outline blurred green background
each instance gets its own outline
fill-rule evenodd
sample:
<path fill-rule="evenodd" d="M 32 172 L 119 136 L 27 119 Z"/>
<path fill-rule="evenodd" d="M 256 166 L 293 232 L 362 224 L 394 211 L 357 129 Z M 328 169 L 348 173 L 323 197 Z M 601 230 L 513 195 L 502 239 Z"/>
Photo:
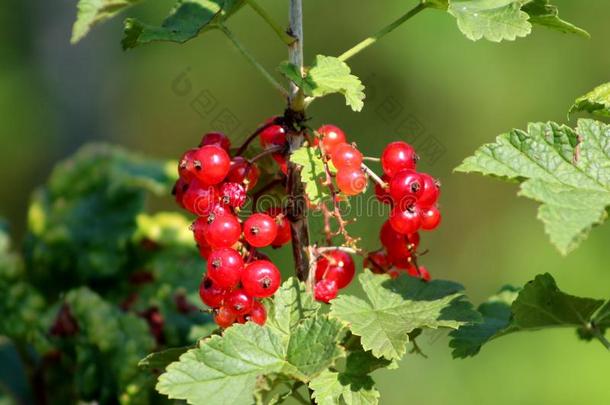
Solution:
<path fill-rule="evenodd" d="M 536 27 L 530 37 L 506 43 L 470 42 L 459 32 L 452 17 L 440 11 L 426 11 L 350 62 L 352 69 L 367 85 L 367 99 L 362 113 L 352 113 L 337 95 L 316 102 L 309 111 L 314 125 L 331 122 L 342 127 L 367 155 L 378 155 L 386 142 L 399 138 L 409 140 L 422 150 L 422 168 L 440 178 L 443 184 L 442 205 L 444 223 L 437 233 L 423 235 L 422 246 L 431 250 L 422 260 L 434 277 L 456 280 L 464 284 L 470 297 L 476 304 L 506 283 L 520 285 L 542 272 L 551 272 L 562 289 L 576 295 L 606 298 L 610 295 L 610 226 L 595 229 L 578 250 L 564 258 L 552 248 L 536 215 L 536 203 L 516 197 L 516 186 L 473 175 L 452 174 L 452 169 L 481 144 L 514 127 L 523 128 L 528 121 L 567 121 L 566 113 L 573 99 L 609 79 L 610 55 L 608 51 L 610 2 L 595 0 L 555 0 L 563 17 L 591 32 L 591 41 Z M 155 157 L 173 158 L 198 141 L 203 131 L 225 128 L 236 143 L 266 118 L 283 110 L 282 100 L 220 33 L 211 32 L 184 45 L 154 44 L 124 53 L 120 48 L 122 17 L 98 27 L 76 47 L 68 44 L 77 1 L 43 2 L 8 0 L 0 10 L 0 156 L 0 216 L 8 219 L 17 241 L 23 235 L 29 194 L 45 181 L 52 166 L 88 141 L 114 142 Z M 452 361 L 445 333 L 424 335 L 420 342 L 429 359 L 407 355 L 399 370 L 376 372 L 383 404 L 508 403 L 541 404 L 610 403 L 610 359 L 598 342 L 581 343 L 571 330 L 551 330 L 505 337 L 484 348 L 475 359 Z M 305 52 L 307 62 L 319 54 L 336 55 L 403 13 L 411 2 L 392 0 L 368 2 L 310 0 L 305 3 Z M 227 24 L 269 70 L 286 58 L 286 51 L 260 19 L 246 7 Z M 160 22 L 173 1 L 145 2 L 128 12 L 150 22 Z M 362 217 L 352 230 L 365 236 L 363 246 L 373 249 L 379 244 L 371 231 L 381 225 L 382 217 Z M 280 21 L 287 14 L 285 1 L 261 1 Z M 291 263 L 288 248 L 272 254 L 289 274 Z"/>

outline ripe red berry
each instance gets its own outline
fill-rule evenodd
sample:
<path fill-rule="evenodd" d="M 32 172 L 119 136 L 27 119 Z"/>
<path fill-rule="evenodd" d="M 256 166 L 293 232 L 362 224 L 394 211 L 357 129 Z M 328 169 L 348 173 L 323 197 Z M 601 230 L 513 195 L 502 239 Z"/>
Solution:
<path fill-rule="evenodd" d="M 335 146 L 331 155 L 331 160 L 335 167 L 339 170 L 346 168 L 360 168 L 363 158 L 362 154 L 354 147 L 351 145 L 346 143 L 342 143 Z"/>
<path fill-rule="evenodd" d="M 381 158 L 382 167 L 385 174 L 391 177 L 395 176 L 399 171 L 407 169 L 415 170 L 416 164 L 418 158 L 413 147 L 405 142 L 399 141 L 388 144 L 382 153 Z"/>
<path fill-rule="evenodd" d="M 392 210 L 389 217 L 389 221 L 392 227 L 396 232 L 408 235 L 415 233 L 419 229 L 421 222 L 419 210 L 416 206 L 413 205 L 403 209 L 397 206 Z"/>
<path fill-rule="evenodd" d="M 185 209 L 197 215 L 202 216 L 208 215 L 218 199 L 217 191 L 214 187 L 206 184 L 204 184 L 197 179 L 192 179 L 188 185 L 182 196 L 182 204 Z"/>
<path fill-rule="evenodd" d="M 279 287 L 281 280 L 281 274 L 275 265 L 269 261 L 265 260 L 257 260 L 246 265 L 245 269 L 243 270 L 241 280 L 243 289 L 248 295 L 259 298 L 269 297 L 275 293 Z"/>
<path fill-rule="evenodd" d="M 322 144 L 324 152 L 328 155 L 332 155 L 334 150 L 337 145 L 346 142 L 346 137 L 343 131 L 339 128 L 333 125 L 328 124 L 320 126 L 317 131 L 322 137 Z M 319 141 L 317 137 L 314 142 L 314 145 L 318 145 Z"/>
<path fill-rule="evenodd" d="M 432 230 L 438 227 L 441 221 L 441 216 L 440 212 L 436 206 L 431 206 L 420 211 L 421 224 L 421 228 L 425 230 Z"/>
<path fill-rule="evenodd" d="M 224 304 L 234 315 L 238 316 L 243 315 L 249 312 L 252 308 L 253 302 L 253 297 L 245 293 L 243 289 L 237 289 L 227 294 L 224 300 Z"/>
<path fill-rule="evenodd" d="M 178 168 L 178 173 L 180 178 L 188 182 L 195 176 L 194 156 L 197 149 L 191 149 L 186 151 L 183 155 L 179 161 Z"/>
<path fill-rule="evenodd" d="M 278 228 L 276 223 L 272 217 L 266 214 L 260 213 L 255 213 L 246 220 L 244 224 L 244 237 L 249 244 L 255 247 L 264 247 L 270 245 L 277 236 Z"/>
<path fill-rule="evenodd" d="M 172 194 L 174 195 L 175 199 L 175 200 L 178 204 L 179 205 L 184 208 L 184 204 L 183 201 L 184 195 L 187 190 L 189 186 L 187 182 L 182 178 L 179 178 L 175 183 L 172 190 Z"/>
<path fill-rule="evenodd" d="M 271 207 L 265 212 L 273 218 L 277 225 L 277 235 L 271 244 L 274 248 L 280 247 L 287 243 L 291 240 L 291 234 L 290 223 L 287 219 L 280 207 Z"/>
<path fill-rule="evenodd" d="M 372 252 L 367 255 L 363 262 L 363 267 L 370 269 L 373 273 L 380 274 L 386 273 L 389 268 L 391 264 L 386 252 L 381 250 Z"/>
<path fill-rule="evenodd" d="M 234 208 L 239 208 L 243 206 L 246 201 L 247 195 L 246 191 L 243 185 L 239 183 L 229 182 L 225 182 L 220 186 L 219 193 L 219 197 L 222 204 L 227 205 Z"/>
<path fill-rule="evenodd" d="M 207 219 L 207 224 L 204 228 L 204 235 L 209 245 L 214 248 L 231 247 L 236 243 L 241 235 L 241 226 L 237 218 L 231 214 L 224 215 L 210 215 Z"/>
<path fill-rule="evenodd" d="M 213 145 L 218 146 L 225 150 L 228 154 L 231 146 L 230 140 L 221 132 L 209 132 L 204 135 L 199 145 L 200 147 L 208 145 Z"/>
<path fill-rule="evenodd" d="M 203 217 L 199 217 L 191 224 L 190 228 L 193 232 L 194 238 L 198 246 L 210 246 L 205 237 L 205 229 L 207 226 L 207 219 Z"/>
<path fill-rule="evenodd" d="M 440 192 L 440 188 L 438 183 L 433 177 L 428 174 L 424 173 L 419 173 L 422 181 L 422 191 L 418 198 L 418 205 L 421 207 L 429 207 L 433 205 L 437 202 Z"/>
<path fill-rule="evenodd" d="M 424 266 L 419 266 L 418 268 L 413 265 L 407 269 L 407 273 L 411 276 L 413 277 L 417 277 L 421 278 L 425 281 L 429 281 L 431 278 L 430 274 Z"/>
<path fill-rule="evenodd" d="M 367 180 L 365 175 L 360 168 L 348 168 L 337 171 L 336 178 L 337 185 L 341 191 L 347 195 L 351 196 L 356 195 L 362 192 L 366 188 Z"/>
<path fill-rule="evenodd" d="M 229 171 L 230 165 L 230 159 L 226 151 L 220 147 L 215 145 L 206 145 L 196 150 L 193 157 L 194 159 L 195 174 L 199 180 L 207 184 L 213 185 L 219 183 L 225 178 Z"/>
<path fill-rule="evenodd" d="M 249 313 L 244 316 L 245 321 L 251 321 L 260 325 L 264 325 L 266 321 L 267 317 L 267 312 L 263 304 L 257 301 L 254 301 L 252 308 Z"/>
<path fill-rule="evenodd" d="M 220 288 L 228 289 L 232 289 L 240 282 L 244 265 L 242 257 L 237 251 L 231 248 L 220 248 L 222 249 L 213 250 L 208 259 L 207 266 L 207 271 L 208 277 L 212 279 Z"/>
<path fill-rule="evenodd" d="M 409 244 L 413 244 L 413 249 L 417 249 L 420 241 L 420 237 L 418 233 L 406 235 L 396 232 L 388 220 L 384 222 L 381 228 L 379 237 L 381 242 L 388 251 L 389 254 L 392 249 L 401 252 L 406 252 L 400 256 L 407 256 L 410 252 L 407 247 Z"/>
<path fill-rule="evenodd" d="M 337 283 L 337 288 L 340 289 L 345 288 L 353 279 L 355 272 L 355 266 L 352 257 L 347 253 L 340 250 L 332 250 L 334 251 L 327 252 L 317 261 L 316 272 L 316 280 L 328 279 L 333 280 Z"/>
<path fill-rule="evenodd" d="M 217 325 L 222 328 L 227 328 L 234 324 L 237 316 L 235 314 L 230 308 L 223 306 L 214 311 L 214 320 Z"/>
<path fill-rule="evenodd" d="M 254 188 L 261 173 L 255 163 L 250 163 L 244 158 L 240 156 L 236 156 L 231 160 L 229 173 L 228 173 L 225 181 L 237 183 L 247 183 L 247 189 L 250 190 Z"/>
<path fill-rule="evenodd" d="M 376 183 L 375 184 L 375 195 L 378 200 L 379 201 L 385 204 L 392 204 L 392 199 L 390 195 L 388 190 L 383 188 L 380 184 Z M 384 174 L 381 178 L 387 185 L 389 178 L 388 176 Z"/>
<path fill-rule="evenodd" d="M 391 179 L 390 184 L 389 192 L 395 204 L 403 209 L 416 201 L 423 191 L 421 176 L 416 172 L 412 170 L 403 170 L 399 172 Z"/>
<path fill-rule="evenodd" d="M 314 296 L 316 300 L 327 303 L 336 297 L 338 293 L 338 288 L 337 284 L 334 280 L 326 279 L 322 279 L 315 284 L 314 289 Z"/>
<path fill-rule="evenodd" d="M 276 162 L 280 168 L 282 172 L 282 173 L 287 174 L 288 163 L 286 157 L 281 153 L 275 153 L 271 155 L 273 156 L 272 157 Z"/>
<path fill-rule="evenodd" d="M 204 304 L 212 308 L 216 308 L 222 305 L 225 296 L 227 291 L 219 287 L 212 279 L 208 277 L 204 277 L 200 285 L 199 290 L 199 294 L 201 299 Z"/>
<path fill-rule="evenodd" d="M 262 130 L 259 135 L 260 143 L 263 148 L 267 148 L 273 146 L 282 146 L 286 144 L 286 130 L 283 126 L 279 125 L 271 125 Z"/>

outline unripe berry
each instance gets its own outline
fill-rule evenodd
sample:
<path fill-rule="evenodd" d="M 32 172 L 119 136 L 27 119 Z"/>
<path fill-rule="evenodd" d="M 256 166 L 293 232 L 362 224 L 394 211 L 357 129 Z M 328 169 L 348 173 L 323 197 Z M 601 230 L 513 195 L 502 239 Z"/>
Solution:
<path fill-rule="evenodd" d="M 273 218 L 266 214 L 260 213 L 255 213 L 246 220 L 244 224 L 244 237 L 249 244 L 255 247 L 264 247 L 269 245 L 273 242 L 277 235 L 278 228 L 276 223 Z"/>
<path fill-rule="evenodd" d="M 199 180 L 207 184 L 213 185 L 222 181 L 228 174 L 230 166 L 230 159 L 226 151 L 220 147 L 215 145 L 206 145 L 196 150 L 193 154 L 195 170 L 195 174 Z"/>
<path fill-rule="evenodd" d="M 246 265 L 241 278 L 243 289 L 248 295 L 259 298 L 265 298 L 274 294 L 280 286 L 281 278 L 281 274 L 275 265 L 269 261 L 265 260 L 257 260 Z"/>
<path fill-rule="evenodd" d="M 220 248 L 222 249 L 213 250 L 208 259 L 207 266 L 207 275 L 221 288 L 228 289 L 232 289 L 240 282 L 244 265 L 242 257 L 237 251 L 231 248 Z"/>
<path fill-rule="evenodd" d="M 413 147 L 405 142 L 398 141 L 388 144 L 382 153 L 381 158 L 381 162 L 384 173 L 391 177 L 395 176 L 399 171 L 407 169 L 415 170 L 418 158 Z"/>
<path fill-rule="evenodd" d="M 322 279 L 315 284 L 314 289 L 314 296 L 316 300 L 327 303 L 336 297 L 338 293 L 338 289 L 337 284 L 334 280 L 326 279 Z"/>

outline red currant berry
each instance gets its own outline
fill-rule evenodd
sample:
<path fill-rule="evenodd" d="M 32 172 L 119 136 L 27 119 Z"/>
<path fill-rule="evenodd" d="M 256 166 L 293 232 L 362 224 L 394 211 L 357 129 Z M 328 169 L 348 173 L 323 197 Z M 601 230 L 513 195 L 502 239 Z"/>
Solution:
<path fill-rule="evenodd" d="M 228 174 L 230 166 L 230 159 L 226 151 L 220 147 L 215 145 L 207 145 L 198 149 L 194 154 L 194 160 L 195 174 L 199 180 L 207 184 L 213 185 L 222 181 Z"/>
<path fill-rule="evenodd" d="M 320 126 L 317 131 L 322 137 L 322 144 L 324 152 L 328 155 L 332 155 L 334 150 L 337 145 L 346 142 L 346 137 L 343 131 L 339 128 L 333 125 L 328 124 Z M 317 137 L 314 142 L 314 145 L 318 145 L 319 141 Z"/>
<path fill-rule="evenodd" d="M 248 295 L 259 298 L 269 297 L 275 293 L 279 287 L 281 280 L 281 274 L 275 265 L 269 261 L 265 260 L 257 260 L 246 265 L 241 278 L 243 289 Z"/>
<path fill-rule="evenodd" d="M 282 173 L 287 174 L 288 163 L 286 158 L 283 154 L 279 153 L 276 153 L 272 154 L 272 157 L 276 162 L 280 168 L 282 172 Z"/>
<path fill-rule="evenodd" d="M 214 313 L 214 320 L 216 324 L 220 327 L 224 329 L 229 327 L 233 325 L 236 320 L 236 316 L 230 308 L 224 307 L 219 307 Z"/>
<path fill-rule="evenodd" d="M 419 209 L 415 206 L 410 206 L 403 210 L 396 206 L 391 212 L 389 217 L 389 221 L 392 227 L 395 231 L 406 235 L 415 233 L 419 228 L 421 224 Z"/>
<path fill-rule="evenodd" d="M 385 204 L 392 204 L 392 199 L 390 195 L 388 190 L 384 188 L 379 184 L 375 182 L 375 195 L 378 200 L 379 201 Z M 383 174 L 381 178 L 387 185 L 389 179 L 387 175 Z"/>
<path fill-rule="evenodd" d="M 280 207 L 272 207 L 265 212 L 273 218 L 277 225 L 277 235 L 271 244 L 275 248 L 280 247 L 287 243 L 291 240 L 291 233 L 290 224 Z"/>
<path fill-rule="evenodd" d="M 419 269 L 420 277 L 425 281 L 430 281 L 431 278 L 430 274 L 424 266 L 420 266 Z"/>
<path fill-rule="evenodd" d="M 348 168 L 337 171 L 336 178 L 337 185 L 342 192 L 347 195 L 350 196 L 356 195 L 364 191 L 365 187 L 366 189 L 367 180 L 365 175 L 360 168 Z"/>
<path fill-rule="evenodd" d="M 197 179 L 192 179 L 182 197 L 182 202 L 185 209 L 199 216 L 205 216 L 209 214 L 216 203 L 218 199 L 217 191 L 213 186 L 207 185 L 201 182 Z"/>
<path fill-rule="evenodd" d="M 270 125 L 261 131 L 260 136 L 259 134 L 260 143 L 263 148 L 267 148 L 273 146 L 282 146 L 286 144 L 286 130 L 283 126 L 279 125 Z"/>
<path fill-rule="evenodd" d="M 185 152 L 181 158 L 178 165 L 178 173 L 180 178 L 186 181 L 190 181 L 195 175 L 194 156 L 197 149 L 192 149 Z"/>
<path fill-rule="evenodd" d="M 392 249 L 396 247 L 403 247 L 408 254 L 409 250 L 407 248 L 408 244 L 413 244 L 413 249 L 415 249 L 419 246 L 420 238 L 419 234 L 417 233 L 406 235 L 401 234 L 395 231 L 389 221 L 385 221 L 381 228 L 380 233 L 380 238 L 381 242 L 388 250 Z"/>
<path fill-rule="evenodd" d="M 208 245 L 206 240 L 206 244 L 204 245 L 200 245 L 198 244 L 199 253 L 202 258 L 206 260 L 208 259 L 210 254 L 211 254 L 212 250 L 211 246 Z"/>
<path fill-rule="evenodd" d="M 184 208 L 184 203 L 183 201 L 184 195 L 187 190 L 189 186 L 187 182 L 182 178 L 179 178 L 175 183 L 171 193 L 175 196 L 175 200 L 178 204 L 179 205 Z"/>
<path fill-rule="evenodd" d="M 222 204 L 227 205 L 234 208 L 239 208 L 243 206 L 246 200 L 247 196 L 246 190 L 242 184 L 230 182 L 226 182 L 221 185 L 219 190 L 219 194 L 220 200 Z"/>
<path fill-rule="evenodd" d="M 389 192 L 395 204 L 403 209 L 409 205 L 414 203 L 423 192 L 421 176 L 416 172 L 412 170 L 404 170 L 399 172 L 391 179 L 390 184 Z"/>
<path fill-rule="evenodd" d="M 432 230 L 438 227 L 441 221 L 441 214 L 436 206 L 431 206 L 433 207 L 426 208 L 420 211 L 421 225 L 422 229 L 427 230 Z"/>
<path fill-rule="evenodd" d="M 260 176 L 260 172 L 256 164 L 250 163 L 244 158 L 240 156 L 237 156 L 232 159 L 229 172 L 225 181 L 237 183 L 247 183 L 247 189 L 250 190 L 254 188 Z"/>
<path fill-rule="evenodd" d="M 340 250 L 334 250 L 324 254 L 317 262 L 316 271 L 316 280 L 328 279 L 333 280 L 337 283 L 337 288 L 340 289 L 345 288 L 353 279 L 355 272 L 355 266 L 352 257 L 347 253 Z"/>
<path fill-rule="evenodd" d="M 265 324 L 267 317 L 267 312 L 263 304 L 257 301 L 254 301 L 251 311 L 243 317 L 247 321 L 251 321 L 262 326 Z"/>
<path fill-rule="evenodd" d="M 225 150 L 228 154 L 231 146 L 230 140 L 221 132 L 211 132 L 207 133 L 203 136 L 199 146 L 213 145 L 218 146 Z"/>
<path fill-rule="evenodd" d="M 354 147 L 352 145 L 345 143 L 340 144 L 336 145 L 331 156 L 331 160 L 335 167 L 339 170 L 346 168 L 360 168 L 363 158 L 362 154 Z"/>
<path fill-rule="evenodd" d="M 238 240 L 241 235 L 241 226 L 237 218 L 231 214 L 224 215 L 210 215 L 207 219 L 207 224 L 204 228 L 204 237 L 212 248 L 232 247 Z"/>
<path fill-rule="evenodd" d="M 418 205 L 421 207 L 429 207 L 436 204 L 440 193 L 440 189 L 439 184 L 436 179 L 429 175 L 425 173 L 419 173 L 422 181 L 422 192 L 418 198 Z"/>
<path fill-rule="evenodd" d="M 338 293 L 338 289 L 337 284 L 334 280 L 326 279 L 322 279 L 315 284 L 314 289 L 314 296 L 316 300 L 327 303 L 336 297 Z"/>
<path fill-rule="evenodd" d="M 391 264 L 389 259 L 387 253 L 380 250 L 379 251 L 372 252 L 367 255 L 363 262 L 363 267 L 368 269 L 377 274 L 381 274 L 386 273 L 389 268 Z"/>
<path fill-rule="evenodd" d="M 212 279 L 219 287 L 226 289 L 232 289 L 238 284 L 241 278 L 244 265 L 242 257 L 237 251 L 231 248 L 220 248 L 222 249 L 213 250 L 208 259 L 207 266 L 207 271 L 208 277 Z"/>
<path fill-rule="evenodd" d="M 194 238 L 198 246 L 209 246 L 209 244 L 205 238 L 205 229 L 207 226 L 207 219 L 203 217 L 198 217 L 190 226 L 190 228 L 193 232 Z"/>
<path fill-rule="evenodd" d="M 238 316 L 243 315 L 249 312 L 252 308 L 253 302 L 253 297 L 245 293 L 243 289 L 237 289 L 227 294 L 224 300 L 224 304 L 234 315 Z"/>
<path fill-rule="evenodd" d="M 199 288 L 199 294 L 201 299 L 204 304 L 212 308 L 216 308 L 222 305 L 225 296 L 227 291 L 221 288 L 216 284 L 214 283 L 212 279 L 206 276 L 202 281 Z"/>
<path fill-rule="evenodd" d="M 431 278 L 430 274 L 424 266 L 419 266 L 419 268 L 418 268 L 413 265 L 406 270 L 409 275 L 413 277 L 417 277 L 422 279 L 425 281 L 429 281 Z"/>
<path fill-rule="evenodd" d="M 269 245 L 273 242 L 277 235 L 278 227 L 276 223 L 272 217 L 266 214 L 260 213 L 255 213 L 246 220 L 244 224 L 244 237 L 249 244 L 255 247 L 264 247 Z"/>
<path fill-rule="evenodd" d="M 415 170 L 418 158 L 413 147 L 405 142 L 399 141 L 397 142 L 393 142 L 387 145 L 382 154 L 381 160 L 383 171 L 390 177 L 395 176 L 399 171 L 407 169 Z"/>

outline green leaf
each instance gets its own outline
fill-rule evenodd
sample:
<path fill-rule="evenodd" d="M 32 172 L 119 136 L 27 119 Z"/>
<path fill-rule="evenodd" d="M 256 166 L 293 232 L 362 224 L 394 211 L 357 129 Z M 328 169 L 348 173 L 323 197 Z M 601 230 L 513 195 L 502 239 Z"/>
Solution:
<path fill-rule="evenodd" d="M 559 18 L 558 14 L 558 10 L 556 6 L 550 4 L 548 0 L 534 0 L 522 6 L 522 11 L 526 12 L 529 16 L 529 20 L 531 23 L 541 25 L 562 32 L 575 34 L 587 38 L 591 38 L 588 32 L 574 25 Z"/>
<path fill-rule="evenodd" d="M 171 163 L 146 159 L 109 145 L 90 145 L 81 149 L 71 158 L 61 163 L 54 169 L 46 186 L 35 194 L 29 213 L 29 231 L 25 245 L 26 264 L 31 271 L 30 278 L 34 286 L 44 286 L 44 292 L 52 296 L 63 290 L 95 280 L 107 279 L 115 275 L 129 271 L 129 253 L 133 248 L 133 241 L 137 228 L 137 216 L 143 210 L 147 191 L 168 196 L 175 176 L 175 169 Z"/>
<path fill-rule="evenodd" d="M 448 12 L 455 17 L 459 28 L 466 37 L 474 41 L 484 38 L 490 41 L 497 42 L 504 40 L 514 40 L 518 37 L 523 37 L 528 35 L 531 31 L 531 25 L 528 21 L 529 15 L 520 9 L 526 0 L 452 0 L 449 4 Z"/>
<path fill-rule="evenodd" d="M 606 207 L 610 205 L 610 126 L 594 120 L 580 119 L 576 130 L 553 123 L 529 123 L 527 131 L 515 130 L 498 136 L 495 143 L 484 145 L 454 170 L 462 172 L 476 172 L 521 182 L 520 195 L 526 196 L 542 203 L 537 214 L 543 222 L 552 242 L 562 254 L 566 254 L 577 247 L 594 225 L 602 223 L 607 216 Z"/>
<path fill-rule="evenodd" d="M 456 329 L 462 325 L 479 320 L 478 314 L 465 299 L 462 286 L 452 282 L 436 280 L 429 282 L 425 282 L 419 279 L 405 276 L 393 281 L 387 276 L 375 275 L 368 270 L 359 276 L 359 280 L 367 296 L 366 300 L 347 295 L 342 295 L 332 301 L 331 315 L 346 323 L 353 334 L 361 337 L 362 346 L 367 350 L 371 350 L 374 356 L 389 359 L 398 359 L 404 355 L 409 338 L 407 334 L 418 328 L 430 328 L 434 329 L 442 327 Z"/>
<path fill-rule="evenodd" d="M 178 361 L 179 357 L 183 354 L 188 350 L 193 348 L 192 346 L 190 347 L 186 347 L 172 348 L 152 353 L 148 355 L 139 362 L 138 366 L 144 369 L 149 370 L 157 371 L 158 370 L 164 370 L 171 363 Z"/>
<path fill-rule="evenodd" d="M 302 77 L 297 67 L 287 62 L 282 63 L 279 67 L 279 71 L 303 90 L 307 96 L 320 97 L 330 94 L 337 93 L 343 94 L 346 100 L 346 105 L 350 106 L 354 111 L 360 111 L 363 107 L 363 101 L 365 97 L 364 90 L 364 86 L 358 77 L 351 74 L 351 70 L 347 64 L 335 57 L 317 55 L 313 64 L 307 71 L 305 77 Z"/>
<path fill-rule="evenodd" d="M 71 41 L 74 44 L 81 40 L 90 30 L 93 26 L 99 23 L 111 18 L 124 9 L 140 1 L 141 0 L 79 0 L 77 7 L 77 13 L 76 20 L 73 26 Z"/>
<path fill-rule="evenodd" d="M 590 92 L 576 99 L 569 112 L 570 113 L 583 111 L 606 117 L 610 116 L 610 82 L 601 85 L 597 87 Z"/>
<path fill-rule="evenodd" d="M 481 346 L 491 340 L 506 333 L 512 317 L 511 305 L 518 295 L 519 289 L 508 286 L 501 288 L 499 293 L 491 297 L 476 309 L 482 314 L 483 322 L 463 326 L 449 334 L 452 338 L 450 345 L 453 349 L 452 354 L 454 358 L 463 358 L 476 355 L 480 350 Z"/>
<path fill-rule="evenodd" d="M 610 300 L 608 300 L 604 306 L 598 310 L 593 320 L 594 324 L 601 328 L 610 328 Z"/>
<path fill-rule="evenodd" d="M 243 5 L 244 0 L 178 0 L 174 8 L 160 26 L 145 24 L 136 19 L 130 18 L 125 21 L 124 34 L 122 41 L 123 49 L 128 49 L 152 42 L 163 41 L 183 43 L 214 27 L 225 20 Z"/>
<path fill-rule="evenodd" d="M 242 325 L 235 325 L 227 329 L 222 336 L 214 336 L 199 343 L 199 347 L 188 351 L 180 357 L 179 361 L 169 365 L 159 380 L 157 387 L 158 391 L 174 399 L 184 399 L 191 403 L 223 404 L 228 403 L 254 403 L 253 394 L 259 375 L 280 374 L 306 383 L 333 364 L 337 358 L 343 355 L 343 351 L 338 344 L 343 334 L 343 328 L 341 324 L 325 315 L 316 314 L 317 306 L 303 296 L 303 285 L 292 280 L 287 280 L 275 296 L 277 308 L 270 308 L 268 321 L 264 328 L 250 322 Z M 283 309 L 286 313 L 280 313 L 280 305 L 288 305 Z"/>
<path fill-rule="evenodd" d="M 304 188 L 310 202 L 315 205 L 320 204 L 330 196 L 328 188 L 322 185 L 326 180 L 326 176 L 324 164 L 319 149 L 307 146 L 303 146 L 295 151 L 290 156 L 290 160 L 302 167 L 300 174 L 302 183 L 304 184 Z M 329 161 L 329 172 L 334 173 L 337 171 Z"/>
<path fill-rule="evenodd" d="M 515 288 L 506 288 L 478 308 L 483 316 L 484 322 L 479 324 L 464 326 L 457 331 L 451 333 L 452 339 L 450 346 L 454 348 L 453 357 L 460 357 L 473 356 L 478 353 L 482 345 L 495 338 L 516 332 L 523 331 L 562 327 L 578 328 L 582 338 L 594 337 L 596 333 L 603 333 L 605 328 L 603 322 L 596 323 L 607 316 L 608 304 L 604 305 L 604 301 L 596 299 L 577 297 L 561 291 L 550 274 L 546 273 L 536 277 L 525 285 L 515 298 L 516 292 Z"/>

